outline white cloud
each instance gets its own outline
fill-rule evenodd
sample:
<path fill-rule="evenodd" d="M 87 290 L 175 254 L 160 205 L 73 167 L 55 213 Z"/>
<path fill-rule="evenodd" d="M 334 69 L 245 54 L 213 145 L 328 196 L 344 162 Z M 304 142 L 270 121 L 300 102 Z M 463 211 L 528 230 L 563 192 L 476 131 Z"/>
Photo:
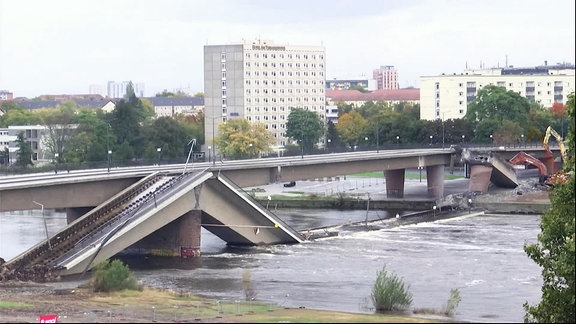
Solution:
<path fill-rule="evenodd" d="M 17 96 L 31 97 L 49 93 L 86 93 L 90 84 L 104 84 L 109 80 L 144 82 L 149 96 L 161 91 L 190 86 L 193 92 L 203 92 L 203 46 L 226 43 L 237 43 L 244 39 L 270 39 L 277 43 L 326 46 L 327 78 L 371 76 L 372 70 L 382 65 L 394 65 L 399 70 L 401 86 L 416 85 L 420 76 L 462 72 L 466 65 L 470 67 L 504 65 L 529 66 L 567 61 L 573 64 L 575 53 L 574 0 L 504 0 L 466 1 L 454 0 L 432 1 L 373 1 L 368 5 L 349 0 L 315 1 L 224 0 L 200 1 L 174 0 L 157 1 L 95 0 L 85 1 L 63 0 L 0 0 L 0 89 L 10 90 Z"/>

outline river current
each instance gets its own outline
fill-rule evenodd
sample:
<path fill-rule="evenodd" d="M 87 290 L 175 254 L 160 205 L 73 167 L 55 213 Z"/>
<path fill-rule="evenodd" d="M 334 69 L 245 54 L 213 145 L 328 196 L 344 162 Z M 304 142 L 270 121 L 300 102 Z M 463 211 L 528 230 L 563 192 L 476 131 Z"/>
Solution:
<path fill-rule="evenodd" d="M 461 301 L 454 315 L 455 320 L 478 322 L 522 322 L 524 314 L 522 303 L 536 304 L 540 299 L 542 282 L 539 268 L 523 251 L 524 244 L 536 242 L 540 221 L 540 215 L 492 215 L 480 214 L 384 229 L 370 230 L 361 226 L 343 226 L 338 236 L 292 245 L 261 246 L 246 248 L 228 248 L 224 242 L 207 231 L 202 230 L 202 256 L 191 265 L 156 265 L 150 260 L 130 266 L 137 278 L 147 285 L 189 291 L 199 295 L 224 300 L 243 300 L 245 296 L 242 280 L 248 275 L 256 300 L 271 302 L 285 306 L 368 313 L 372 313 L 370 298 L 371 290 L 379 271 L 383 268 L 403 279 L 413 296 L 412 309 L 421 308 L 440 309 L 448 300 L 451 289 L 459 289 Z M 0 213 L 0 257 L 9 260 L 46 238 L 44 223 L 39 211 Z M 274 211 L 285 222 L 296 229 L 301 229 L 383 218 L 388 216 L 381 212 L 292 209 Z M 47 232 L 54 233 L 65 225 L 65 214 L 52 211 L 45 211 Z"/>

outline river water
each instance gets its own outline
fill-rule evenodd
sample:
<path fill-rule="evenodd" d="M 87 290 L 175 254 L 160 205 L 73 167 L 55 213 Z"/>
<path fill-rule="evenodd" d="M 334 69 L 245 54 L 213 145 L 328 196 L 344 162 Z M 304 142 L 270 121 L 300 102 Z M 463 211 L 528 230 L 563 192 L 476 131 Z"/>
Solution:
<path fill-rule="evenodd" d="M 462 298 L 454 317 L 458 321 L 487 322 L 522 322 L 524 314 L 522 303 L 536 304 L 540 299 L 541 277 L 539 268 L 523 251 L 524 243 L 535 243 L 539 232 L 540 215 L 497 215 L 472 214 L 461 217 L 371 231 L 361 226 L 343 226 L 338 236 L 292 245 L 260 246 L 240 249 L 227 247 L 223 241 L 203 229 L 202 236 L 202 256 L 191 265 L 153 266 L 150 260 L 147 267 L 130 265 L 137 278 L 147 285 L 189 291 L 199 295 L 224 300 L 245 300 L 242 278 L 249 274 L 251 286 L 258 301 L 268 301 L 288 307 L 302 307 L 318 309 L 371 313 L 370 293 L 378 272 L 384 267 L 404 280 L 413 296 L 412 309 L 421 308 L 440 309 L 448 300 L 451 289 L 458 289 Z M 0 213 L 0 257 L 9 260 L 47 237 L 41 211 Z M 387 216 L 384 212 L 288 209 L 274 212 L 294 229 L 301 229 L 383 218 Z M 45 211 L 47 232 L 54 233 L 65 225 L 65 214 L 52 211 Z"/>

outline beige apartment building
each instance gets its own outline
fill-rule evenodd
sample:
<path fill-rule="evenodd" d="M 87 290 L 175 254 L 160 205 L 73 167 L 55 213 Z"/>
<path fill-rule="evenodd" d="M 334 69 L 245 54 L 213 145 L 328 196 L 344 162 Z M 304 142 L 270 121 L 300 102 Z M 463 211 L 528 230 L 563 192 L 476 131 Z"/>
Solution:
<path fill-rule="evenodd" d="M 288 140 L 285 135 L 287 118 L 292 108 L 301 108 L 316 112 L 324 121 L 325 113 L 325 46 L 317 46 L 276 44 L 269 40 L 256 40 L 228 45 L 204 45 L 204 94 L 205 134 L 206 150 L 212 143 L 219 124 L 233 118 L 244 118 L 251 122 L 262 122 L 276 139 L 276 145 L 285 146 Z"/>
<path fill-rule="evenodd" d="M 555 65 L 546 65 L 533 67 L 519 68 L 510 67 L 506 68 L 496 68 L 476 70 L 467 70 L 459 74 L 444 74 L 436 76 L 420 76 L 420 91 L 421 119 L 429 120 L 442 119 L 442 120 L 463 118 L 467 111 L 467 105 L 474 99 L 481 88 L 488 85 L 500 86 L 540 103 L 545 107 L 552 107 L 553 103 L 558 102 L 566 104 L 568 95 L 574 91 L 575 75 L 575 65 L 562 63 Z"/>

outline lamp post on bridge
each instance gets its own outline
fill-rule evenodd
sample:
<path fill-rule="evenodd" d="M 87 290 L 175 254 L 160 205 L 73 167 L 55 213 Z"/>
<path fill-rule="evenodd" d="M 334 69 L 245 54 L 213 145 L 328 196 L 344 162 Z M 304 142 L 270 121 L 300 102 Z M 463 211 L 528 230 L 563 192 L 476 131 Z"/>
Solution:
<path fill-rule="evenodd" d="M 38 202 L 34 201 L 32 201 L 33 203 L 38 205 L 41 206 L 41 212 L 44 225 L 46 236 L 48 244 L 50 250 L 52 249 L 50 241 L 48 232 L 47 225 L 44 212 L 44 205 Z"/>
<path fill-rule="evenodd" d="M 213 116 L 209 117 L 205 116 L 204 119 L 208 118 L 212 120 L 212 143 L 211 147 L 212 151 L 212 164 L 215 165 L 216 159 L 216 154 L 215 149 L 216 145 L 215 140 L 215 120 L 220 118 L 224 118 L 226 116 L 221 115 L 219 116 Z M 208 148 L 210 151 L 210 146 Z"/>

